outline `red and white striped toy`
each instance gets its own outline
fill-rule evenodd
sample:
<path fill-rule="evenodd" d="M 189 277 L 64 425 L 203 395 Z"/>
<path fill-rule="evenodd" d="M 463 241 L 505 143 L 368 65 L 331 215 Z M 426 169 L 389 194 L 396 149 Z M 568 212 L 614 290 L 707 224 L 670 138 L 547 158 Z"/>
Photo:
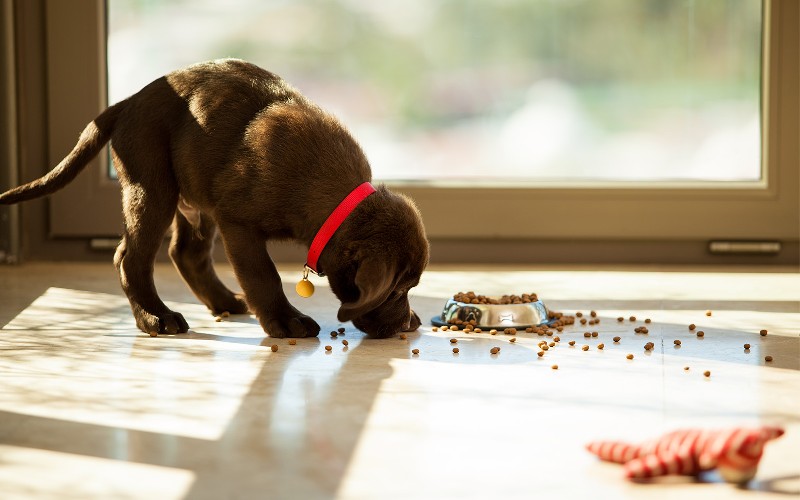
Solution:
<path fill-rule="evenodd" d="M 614 441 L 599 441 L 590 443 L 586 448 L 592 453 L 604 460 L 625 464 L 625 473 L 627 478 L 647 478 L 674 474 L 695 475 L 708 470 L 717 469 L 726 481 L 734 483 L 745 483 L 754 477 L 766 443 L 783 435 L 784 430 L 777 427 L 763 426 L 758 428 L 736 428 L 724 430 L 708 430 L 692 429 L 676 431 L 638 445 Z"/>

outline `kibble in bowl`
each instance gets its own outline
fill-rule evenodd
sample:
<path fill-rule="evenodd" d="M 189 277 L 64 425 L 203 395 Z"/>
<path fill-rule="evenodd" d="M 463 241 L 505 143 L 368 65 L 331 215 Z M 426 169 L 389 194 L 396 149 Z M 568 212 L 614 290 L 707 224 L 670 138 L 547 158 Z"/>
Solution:
<path fill-rule="evenodd" d="M 458 292 L 445 303 L 441 314 L 431 319 L 433 325 L 441 327 L 455 326 L 459 327 L 469 325 L 470 329 L 495 329 L 505 333 L 514 334 L 513 329 L 522 330 L 543 325 L 553 327 L 557 327 L 574 323 L 575 317 L 548 310 L 535 293 L 524 293 L 520 295 L 504 295 L 500 297 L 491 297 L 470 292 Z"/>

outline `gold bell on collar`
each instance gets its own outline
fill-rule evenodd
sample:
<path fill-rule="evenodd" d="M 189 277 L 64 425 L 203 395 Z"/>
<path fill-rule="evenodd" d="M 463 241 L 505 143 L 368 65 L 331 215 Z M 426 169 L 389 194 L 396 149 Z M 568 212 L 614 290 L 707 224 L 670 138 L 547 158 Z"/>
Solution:
<path fill-rule="evenodd" d="M 309 271 L 309 267 L 304 265 L 303 275 L 302 279 L 296 284 L 296 291 L 298 295 L 304 298 L 309 298 L 314 294 L 315 288 L 312 282 L 308 279 Z"/>

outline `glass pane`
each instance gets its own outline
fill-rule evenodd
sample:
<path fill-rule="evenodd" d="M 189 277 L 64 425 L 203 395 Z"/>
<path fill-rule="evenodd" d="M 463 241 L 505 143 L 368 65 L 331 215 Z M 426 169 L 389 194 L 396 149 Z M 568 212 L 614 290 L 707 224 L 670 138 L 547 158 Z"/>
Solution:
<path fill-rule="evenodd" d="M 343 121 L 363 145 L 377 179 L 425 182 L 522 183 L 529 181 L 749 181 L 761 179 L 760 86 L 762 11 L 761 0 L 308 0 L 114 0 L 109 2 L 109 96 L 114 103 L 162 74 L 194 62 L 223 57 L 245 58 L 278 74 Z"/>

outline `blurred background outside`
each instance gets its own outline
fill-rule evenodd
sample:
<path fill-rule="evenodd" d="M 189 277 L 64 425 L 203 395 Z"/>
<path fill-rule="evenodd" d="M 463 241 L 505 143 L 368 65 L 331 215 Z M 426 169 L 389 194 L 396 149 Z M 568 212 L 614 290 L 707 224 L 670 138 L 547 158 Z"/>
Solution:
<path fill-rule="evenodd" d="M 463 182 L 480 185 L 600 181 L 753 181 L 762 178 L 760 112 L 762 3 L 758 0 L 112 0 L 108 1 L 109 102 L 118 102 L 165 73 L 196 62 L 225 57 L 241 57 L 278 74 L 344 122 L 364 148 L 377 180 L 440 184 Z"/>

